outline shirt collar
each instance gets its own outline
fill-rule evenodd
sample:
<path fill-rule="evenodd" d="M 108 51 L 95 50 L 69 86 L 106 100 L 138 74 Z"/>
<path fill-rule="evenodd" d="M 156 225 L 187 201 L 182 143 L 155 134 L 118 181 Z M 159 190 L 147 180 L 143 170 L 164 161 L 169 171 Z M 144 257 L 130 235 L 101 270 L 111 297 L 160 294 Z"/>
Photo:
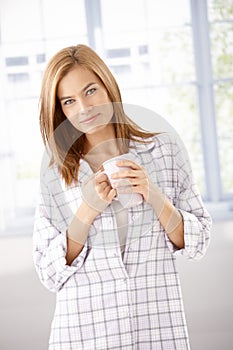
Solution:
<path fill-rule="evenodd" d="M 130 140 L 129 147 L 130 145 L 130 147 L 129 151 L 136 154 L 141 153 L 147 152 L 153 148 L 154 148 L 155 145 L 153 137 L 150 137 L 145 140 L 147 142 L 143 143 L 135 140 Z M 139 140 L 143 140 L 141 137 Z"/>
<path fill-rule="evenodd" d="M 153 138 L 154 137 L 151 137 L 146 139 L 146 143 L 142 143 L 138 141 L 134 140 L 130 140 L 129 145 L 129 153 L 131 157 L 130 158 L 135 161 L 137 162 L 138 158 L 139 158 L 139 154 L 145 153 L 154 148 L 155 144 Z M 80 159 L 79 169 L 78 174 L 78 182 L 83 183 L 89 176 L 93 175 L 93 172 L 89 165 L 84 159 Z M 142 137 L 137 139 L 142 140 Z"/>

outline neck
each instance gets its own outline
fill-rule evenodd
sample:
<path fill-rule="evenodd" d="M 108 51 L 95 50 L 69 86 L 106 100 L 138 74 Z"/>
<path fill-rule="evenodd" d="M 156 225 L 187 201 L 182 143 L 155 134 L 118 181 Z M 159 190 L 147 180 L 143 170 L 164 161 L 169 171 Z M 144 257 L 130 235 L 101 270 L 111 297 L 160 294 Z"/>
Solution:
<path fill-rule="evenodd" d="M 93 171 L 97 171 L 101 166 L 103 162 L 115 156 L 120 155 L 120 151 L 117 142 L 114 129 L 111 124 L 111 128 L 105 128 L 101 133 L 100 131 L 95 135 L 86 134 L 85 152 L 84 158 L 89 164 Z"/>
<path fill-rule="evenodd" d="M 99 147 L 104 148 L 104 145 L 106 145 L 106 151 L 108 150 L 108 146 L 109 142 L 107 141 L 115 141 L 112 143 L 116 143 L 116 139 L 115 132 L 114 128 L 112 124 L 110 124 L 106 126 L 105 127 L 98 130 L 94 133 L 87 133 L 86 136 L 86 141 L 84 149 L 85 153 L 87 153 Z"/>

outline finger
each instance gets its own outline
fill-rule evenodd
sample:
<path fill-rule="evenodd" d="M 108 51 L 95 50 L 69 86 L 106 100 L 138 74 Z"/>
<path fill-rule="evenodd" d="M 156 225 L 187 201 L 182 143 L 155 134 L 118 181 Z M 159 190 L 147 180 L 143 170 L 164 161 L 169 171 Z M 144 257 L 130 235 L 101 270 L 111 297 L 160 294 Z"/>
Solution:
<path fill-rule="evenodd" d="M 106 174 L 102 172 L 98 173 L 97 174 L 96 172 L 95 177 L 96 182 L 100 183 L 101 182 L 105 182 L 103 181 L 107 182 L 108 180 L 108 178 Z"/>
<path fill-rule="evenodd" d="M 101 199 L 105 201 L 109 201 L 108 202 L 112 200 L 116 194 L 116 190 L 113 189 L 109 186 L 107 186 L 102 192 L 100 195 Z"/>
<path fill-rule="evenodd" d="M 144 186 L 140 185 L 135 185 L 137 186 L 133 186 L 123 187 L 117 188 L 117 192 L 118 194 L 122 193 L 126 194 L 135 193 L 140 193 L 142 194 L 145 190 Z"/>
<path fill-rule="evenodd" d="M 109 199 L 107 200 L 111 202 L 112 201 L 114 197 L 116 197 L 117 194 L 115 189 L 111 189 L 108 194 L 107 198 Z"/>
<path fill-rule="evenodd" d="M 128 169 L 126 170 L 124 170 L 113 173 L 110 177 L 112 179 L 129 178 L 141 178 L 139 179 L 147 178 L 147 176 L 143 169 L 136 170 Z"/>
<path fill-rule="evenodd" d="M 120 167 L 121 166 L 128 166 L 135 170 L 137 170 L 141 168 L 140 165 L 131 160 L 129 160 L 123 159 L 125 160 L 120 160 L 115 164 Z"/>
<path fill-rule="evenodd" d="M 108 187 L 109 187 L 108 183 L 104 182 L 101 183 L 97 185 L 96 186 L 96 190 L 98 194 L 100 194 Z"/>
<path fill-rule="evenodd" d="M 133 179 L 127 178 L 122 180 L 121 180 L 113 183 L 112 186 L 112 188 L 116 189 L 116 188 L 128 186 L 132 186 L 133 184 Z"/>
<path fill-rule="evenodd" d="M 112 188 L 117 189 L 121 187 L 133 186 L 142 185 L 148 186 L 148 180 L 147 182 L 145 178 L 129 178 L 115 182 L 112 184 Z"/>
<path fill-rule="evenodd" d="M 125 178 L 129 177 L 128 178 L 136 177 L 137 176 L 137 172 L 136 171 L 131 169 L 126 169 L 128 170 L 124 170 L 116 172 L 110 175 L 111 180 L 112 179 Z"/>

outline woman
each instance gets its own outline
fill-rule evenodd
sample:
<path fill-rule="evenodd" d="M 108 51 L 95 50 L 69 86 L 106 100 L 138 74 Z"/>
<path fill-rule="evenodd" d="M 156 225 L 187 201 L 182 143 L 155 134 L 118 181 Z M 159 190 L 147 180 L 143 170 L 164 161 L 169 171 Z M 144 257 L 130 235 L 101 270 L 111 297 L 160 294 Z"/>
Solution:
<path fill-rule="evenodd" d="M 43 140 L 50 154 L 49 165 L 43 168 L 41 179 L 41 196 L 37 206 L 34 233 L 34 262 L 41 281 L 50 290 L 57 293 L 57 301 L 51 332 L 49 349 L 85 349 L 128 349 L 189 349 L 189 345 L 179 280 L 174 257 L 178 254 L 186 254 L 188 258 L 195 259 L 202 257 L 208 247 L 211 219 L 204 206 L 193 180 L 190 166 L 174 137 L 168 134 L 155 134 L 143 130 L 125 115 L 118 86 L 110 71 L 98 55 L 84 44 L 60 50 L 50 61 L 45 71 L 41 91 L 40 123 Z M 131 192 L 141 194 L 143 202 L 131 208 L 123 208 L 116 199 L 117 194 Z M 109 179 L 102 169 L 102 164 L 107 160 L 124 153 L 131 156 L 117 162 L 119 170 Z"/>

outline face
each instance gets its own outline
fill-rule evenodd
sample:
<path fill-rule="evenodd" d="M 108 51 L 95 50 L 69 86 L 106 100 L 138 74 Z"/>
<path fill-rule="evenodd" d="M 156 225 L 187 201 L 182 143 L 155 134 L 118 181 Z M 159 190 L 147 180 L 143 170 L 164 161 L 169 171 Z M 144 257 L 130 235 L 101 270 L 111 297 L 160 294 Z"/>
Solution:
<path fill-rule="evenodd" d="M 98 77 L 91 71 L 79 66 L 77 66 L 69 72 L 63 77 L 58 85 L 57 95 L 61 104 L 62 110 L 69 121 L 79 130 L 85 133 L 90 134 L 96 132 L 100 129 L 106 127 L 112 119 L 113 113 L 113 107 L 106 89 Z"/>

